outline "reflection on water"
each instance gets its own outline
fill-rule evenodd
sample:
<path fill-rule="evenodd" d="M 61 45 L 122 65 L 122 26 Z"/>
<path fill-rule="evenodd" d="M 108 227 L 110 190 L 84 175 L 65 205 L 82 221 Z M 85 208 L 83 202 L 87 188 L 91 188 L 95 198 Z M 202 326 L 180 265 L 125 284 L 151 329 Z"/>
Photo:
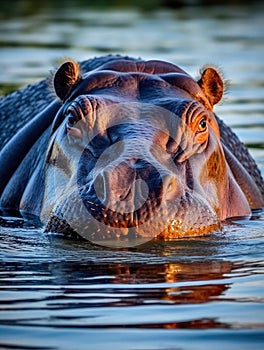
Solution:
<path fill-rule="evenodd" d="M 263 261 L 264 241 L 264 212 L 259 211 L 250 218 L 225 222 L 222 234 L 167 243 L 149 243 L 135 249 L 114 250 L 92 245 L 88 242 L 68 240 L 57 236 L 44 234 L 38 221 L 33 218 L 14 218 L 11 213 L 1 213 L 0 226 L 0 349 L 103 349 L 115 346 L 115 350 L 134 349 L 202 349 L 206 346 L 211 349 L 262 349 L 264 344 L 264 265 Z M 172 61 L 195 76 L 203 63 L 212 62 L 222 66 L 226 76 L 231 82 L 227 98 L 217 109 L 219 116 L 232 126 L 242 139 L 246 142 L 264 175 L 263 102 L 264 82 L 263 43 L 263 5 L 251 3 L 249 7 L 232 7 L 186 8 L 145 12 L 124 9 L 99 11 L 84 7 L 73 7 L 65 6 L 55 13 L 50 8 L 37 6 L 27 17 L 18 16 L 4 17 L 0 23 L 1 37 L 1 58 L 0 89 L 3 94 L 19 86 L 34 82 L 45 76 L 61 57 L 70 56 L 78 60 L 110 52 Z"/>
<path fill-rule="evenodd" d="M 208 343 L 215 349 L 221 349 L 226 345 L 239 350 L 243 344 L 245 349 L 253 343 L 255 348 L 260 350 L 263 345 L 264 313 L 264 292 L 263 276 L 264 272 L 263 253 L 264 246 L 263 231 L 264 212 L 249 220 L 226 223 L 223 234 L 165 243 L 148 243 L 136 249 L 114 250 L 92 245 L 88 242 L 67 240 L 57 236 L 43 234 L 40 228 L 32 228 L 33 223 L 20 219 L 16 228 L 16 220 L 3 216 L 0 240 L 0 288 L 1 298 L 0 305 L 1 343 L 23 348 L 51 349 L 55 348 L 66 349 L 87 349 L 84 344 L 89 340 L 92 349 L 103 349 L 105 344 L 118 346 L 118 349 L 157 349 L 156 343 L 162 344 L 158 349 L 175 349 L 175 344 L 180 344 L 185 348 L 199 348 Z M 198 330 L 207 330 L 202 335 Z M 44 343 L 39 340 L 47 338 Z"/>

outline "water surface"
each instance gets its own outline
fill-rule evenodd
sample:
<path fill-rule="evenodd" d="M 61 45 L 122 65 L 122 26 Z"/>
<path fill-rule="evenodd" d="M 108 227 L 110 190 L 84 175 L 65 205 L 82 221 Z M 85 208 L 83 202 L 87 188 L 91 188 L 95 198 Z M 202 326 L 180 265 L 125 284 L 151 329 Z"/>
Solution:
<path fill-rule="evenodd" d="M 31 220 L 2 216 L 0 222 L 0 349 L 106 349 L 114 346 L 115 350 L 188 349 L 264 349 L 264 211 L 258 211 L 251 217 L 224 223 L 222 232 L 211 236 L 165 243 L 150 243 L 136 249 L 116 250 L 93 246 L 88 242 L 74 241 L 46 234 Z M 251 3 L 250 6 L 229 7 L 187 8 L 146 12 L 122 9 L 100 11 L 82 7 L 64 7 L 56 11 L 44 6 L 23 16 L 19 15 L 24 10 L 18 7 L 12 16 L 3 16 L 0 23 L 1 41 L 1 60 L 0 87 L 2 94 L 40 79 L 57 66 L 60 59 L 69 56 L 79 60 L 110 53 L 116 53 L 152 59 L 164 59 L 175 63 L 196 77 L 200 67 L 207 62 L 221 66 L 226 78 L 230 80 L 229 89 L 224 100 L 217 108 L 218 115 L 235 130 L 248 147 L 264 175 L 264 124 L 263 111 L 264 89 L 264 48 L 263 5 Z"/>

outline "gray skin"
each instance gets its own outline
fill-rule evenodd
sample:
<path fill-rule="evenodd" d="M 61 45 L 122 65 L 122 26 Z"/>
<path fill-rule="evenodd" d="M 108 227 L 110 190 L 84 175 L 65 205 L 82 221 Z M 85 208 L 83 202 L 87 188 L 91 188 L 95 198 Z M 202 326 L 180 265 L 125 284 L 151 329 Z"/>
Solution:
<path fill-rule="evenodd" d="M 252 209 L 264 207 L 264 185 L 259 170 L 246 148 L 232 131 L 213 113 L 213 106 L 222 99 L 224 85 L 220 75 L 213 67 L 203 70 L 200 80 L 196 81 L 176 65 L 160 61 L 146 61 L 122 56 L 105 56 L 80 63 L 66 62 L 58 69 L 53 78 L 54 94 L 50 89 L 46 80 L 0 99 L 0 117 L 2 121 L 1 140 L 3 146 L 0 156 L 0 207 L 4 210 L 15 210 L 40 216 L 46 231 L 61 232 L 67 235 L 83 237 L 97 243 L 112 240 L 120 242 L 147 240 L 155 238 L 171 239 L 208 234 L 221 229 L 221 221 L 229 217 L 250 215 Z"/>

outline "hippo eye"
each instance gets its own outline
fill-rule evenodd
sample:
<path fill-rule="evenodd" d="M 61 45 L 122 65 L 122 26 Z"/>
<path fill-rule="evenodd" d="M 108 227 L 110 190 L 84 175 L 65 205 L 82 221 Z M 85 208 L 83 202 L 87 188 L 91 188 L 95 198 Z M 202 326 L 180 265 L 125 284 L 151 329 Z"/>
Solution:
<path fill-rule="evenodd" d="M 74 107 L 70 106 L 66 111 L 66 113 L 65 113 L 68 119 L 68 126 L 71 127 L 80 120 L 80 117 Z"/>
<path fill-rule="evenodd" d="M 68 120 L 69 125 L 73 126 L 75 122 L 75 118 L 71 115 L 69 115 Z"/>
<path fill-rule="evenodd" d="M 205 117 L 203 117 L 200 121 L 198 125 L 198 132 L 202 132 L 206 130 L 207 126 L 207 118 Z"/>

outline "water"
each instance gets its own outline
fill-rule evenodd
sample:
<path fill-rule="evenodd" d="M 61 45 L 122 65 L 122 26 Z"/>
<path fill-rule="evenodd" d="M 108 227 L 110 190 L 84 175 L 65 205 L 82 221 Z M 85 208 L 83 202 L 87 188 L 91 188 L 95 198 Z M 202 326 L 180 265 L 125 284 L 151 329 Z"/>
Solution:
<path fill-rule="evenodd" d="M 146 245 L 137 249 L 115 250 L 92 246 L 89 242 L 79 242 L 45 234 L 33 221 L 10 217 L 1 217 L 0 226 L 0 349 L 103 349 L 113 347 L 117 350 L 184 349 L 262 349 L 264 344 L 264 212 L 258 211 L 250 218 L 224 222 L 223 232 L 207 237 Z M 264 175 L 264 125 L 263 110 L 264 88 L 264 35 L 263 6 L 259 4 L 235 7 L 183 8 L 179 10 L 140 11 L 123 8 L 110 11 L 94 10 L 83 7 L 70 7 L 69 3 L 59 10 L 51 9 L 44 0 L 42 7 L 30 9 L 18 2 L 10 17 L 6 11 L 0 23 L 1 41 L 1 62 L 0 87 L 2 94 L 45 77 L 61 58 L 70 56 L 78 60 L 109 53 L 117 53 L 172 61 L 194 75 L 198 75 L 199 67 L 208 62 L 221 66 L 227 79 L 231 81 L 225 101 L 217 107 L 217 112 L 238 134 L 247 145 Z M 27 11 L 26 16 L 19 16 L 23 11 Z"/>

